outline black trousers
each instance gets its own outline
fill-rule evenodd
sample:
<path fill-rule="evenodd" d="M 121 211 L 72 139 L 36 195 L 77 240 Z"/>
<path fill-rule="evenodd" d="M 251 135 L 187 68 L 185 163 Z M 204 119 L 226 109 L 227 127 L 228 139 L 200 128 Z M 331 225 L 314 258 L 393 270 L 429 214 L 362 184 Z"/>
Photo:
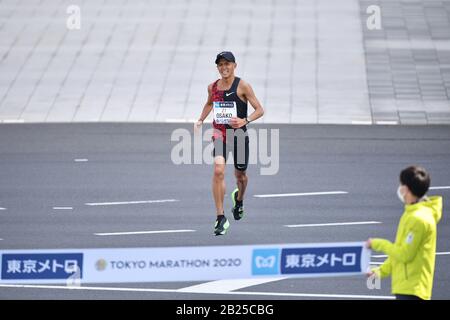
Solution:
<path fill-rule="evenodd" d="M 396 295 L 396 300 L 424 300 L 416 296 L 412 295 L 408 295 L 396 294 L 395 297 Z"/>

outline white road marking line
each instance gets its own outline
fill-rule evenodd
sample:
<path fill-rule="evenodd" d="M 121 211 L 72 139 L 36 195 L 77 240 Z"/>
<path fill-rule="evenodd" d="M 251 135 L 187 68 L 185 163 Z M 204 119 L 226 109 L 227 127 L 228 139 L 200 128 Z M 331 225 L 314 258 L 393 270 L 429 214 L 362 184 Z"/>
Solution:
<path fill-rule="evenodd" d="M 168 292 L 173 293 L 177 291 L 173 289 L 162 289 L 140 288 L 131 288 L 109 287 L 91 287 L 87 286 L 81 287 L 70 286 L 50 285 L 28 285 L 6 284 L 0 284 L 0 287 L 19 288 L 45 289 L 81 290 L 102 291 L 108 291 L 131 292 Z"/>
<path fill-rule="evenodd" d="M 4 284 L 0 284 L 0 287 L 9 288 L 20 288 L 43 289 L 77 290 L 96 291 L 105 291 L 128 292 L 152 292 L 159 293 L 157 292 L 166 293 L 196 293 L 194 292 L 185 292 L 175 289 L 164 289 L 142 288 L 99 287 L 94 287 L 86 286 L 80 287 L 48 285 L 26 285 Z M 241 291 L 239 292 L 214 292 L 210 294 L 239 295 L 253 296 L 251 295 L 267 296 L 301 297 L 330 298 L 339 298 L 362 299 L 395 299 L 394 296 L 363 295 L 328 294 L 293 293 L 263 292 L 245 292 Z M 204 292 L 200 292 L 198 293 L 204 294 Z"/>
<path fill-rule="evenodd" d="M 435 187 L 431 187 L 428 189 L 433 190 L 439 190 L 450 189 L 450 186 L 437 186 Z"/>
<path fill-rule="evenodd" d="M 134 201 L 129 201 L 117 202 L 113 202 L 93 203 L 85 203 L 85 205 L 92 206 L 99 206 L 116 205 L 135 204 L 155 203 L 174 202 L 176 202 L 180 200 L 172 199 L 166 199 L 164 200 L 154 200 Z"/>
<path fill-rule="evenodd" d="M 85 158 L 81 159 L 74 159 L 74 162 L 88 162 L 88 159 L 83 159 Z"/>
<path fill-rule="evenodd" d="M 7 119 L 3 120 L 3 123 L 23 123 L 26 121 L 23 119 Z"/>
<path fill-rule="evenodd" d="M 372 123 L 372 121 L 370 120 L 352 120 L 352 125 L 371 125 Z"/>
<path fill-rule="evenodd" d="M 213 281 L 178 289 L 179 292 L 191 292 L 198 293 L 202 292 L 207 293 L 218 293 L 229 292 L 247 287 L 253 286 L 266 283 L 271 282 L 282 280 L 287 277 L 274 277 L 272 278 L 250 279 L 232 279 Z"/>
<path fill-rule="evenodd" d="M 450 252 L 436 252 L 436 256 L 450 255 Z M 385 255 L 373 255 L 370 257 L 375 258 L 386 258 L 389 256 Z"/>
<path fill-rule="evenodd" d="M 73 210 L 73 207 L 53 207 L 54 210 Z"/>
<path fill-rule="evenodd" d="M 437 256 L 444 255 L 450 255 L 450 252 L 440 252 L 436 253 Z"/>
<path fill-rule="evenodd" d="M 340 298 L 345 299 L 343 298 L 350 299 L 386 299 L 393 300 L 396 298 L 393 296 L 389 296 L 367 295 L 356 295 L 334 294 L 321 294 L 299 293 L 288 293 L 266 292 L 247 292 L 239 291 L 241 292 L 236 292 L 222 293 L 225 294 L 248 295 L 268 295 L 273 296 L 296 297 L 302 297 L 325 298 Z"/>
<path fill-rule="evenodd" d="M 320 192 L 300 193 L 296 193 L 276 194 L 256 195 L 254 195 L 254 197 L 261 198 L 282 197 L 303 196 L 307 196 L 326 195 L 333 195 L 344 194 L 348 194 L 348 192 L 342 191 L 332 191 L 328 192 Z"/>
<path fill-rule="evenodd" d="M 376 124 L 379 125 L 397 125 L 398 123 L 398 121 L 376 121 Z"/>
<path fill-rule="evenodd" d="M 94 235 L 102 236 L 119 235 L 128 235 L 147 234 L 154 234 L 173 233 L 193 232 L 196 232 L 196 230 L 191 230 L 185 229 L 187 230 L 170 230 L 150 231 L 146 231 L 126 232 L 122 232 L 102 233 L 94 233 Z"/>
<path fill-rule="evenodd" d="M 0 242 L 1 241 L 5 239 L 0 238 Z"/>
<path fill-rule="evenodd" d="M 333 223 L 313 224 L 305 224 L 289 225 L 285 225 L 285 227 L 293 228 L 302 227 L 311 227 L 330 226 L 337 226 L 352 225 L 356 225 L 375 224 L 380 224 L 383 222 L 373 221 L 364 221 L 362 222 L 353 222 Z"/>
<path fill-rule="evenodd" d="M 387 258 L 387 255 L 371 255 L 372 258 Z"/>
<path fill-rule="evenodd" d="M 6 210 L 6 208 L 0 207 L 0 210 Z"/>

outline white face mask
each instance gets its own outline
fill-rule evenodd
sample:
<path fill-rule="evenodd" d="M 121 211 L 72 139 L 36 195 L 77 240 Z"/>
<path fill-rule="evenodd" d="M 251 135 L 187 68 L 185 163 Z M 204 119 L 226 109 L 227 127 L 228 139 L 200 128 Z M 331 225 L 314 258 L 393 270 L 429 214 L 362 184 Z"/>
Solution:
<path fill-rule="evenodd" d="M 405 197 L 403 193 L 401 191 L 402 186 L 399 186 L 397 190 L 397 195 L 401 202 L 404 203 L 405 203 Z"/>

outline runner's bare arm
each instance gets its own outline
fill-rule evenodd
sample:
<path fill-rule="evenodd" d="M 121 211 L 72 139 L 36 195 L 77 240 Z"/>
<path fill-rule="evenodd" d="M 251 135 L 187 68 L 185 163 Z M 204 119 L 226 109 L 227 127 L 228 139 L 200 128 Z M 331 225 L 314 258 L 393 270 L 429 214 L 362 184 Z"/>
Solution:
<path fill-rule="evenodd" d="M 194 132 L 198 132 L 203 123 L 210 112 L 211 112 L 213 104 L 212 97 L 212 85 L 211 83 L 208 87 L 208 99 L 203 107 L 202 114 L 201 112 L 200 119 L 199 117 L 196 123 L 195 121 L 194 128 Z"/>

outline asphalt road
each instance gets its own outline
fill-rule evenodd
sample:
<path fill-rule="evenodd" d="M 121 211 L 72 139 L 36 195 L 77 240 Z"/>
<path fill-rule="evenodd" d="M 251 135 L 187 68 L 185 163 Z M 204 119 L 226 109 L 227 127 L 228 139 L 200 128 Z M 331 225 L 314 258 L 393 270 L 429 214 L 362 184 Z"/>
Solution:
<path fill-rule="evenodd" d="M 403 207 L 396 196 L 399 171 L 410 164 L 421 164 L 431 172 L 433 186 L 450 186 L 450 126 L 369 126 L 275 125 L 253 126 L 259 129 L 279 129 L 279 172 L 274 175 L 261 175 L 262 164 L 251 165 L 248 171 L 249 185 L 245 202 L 247 217 L 238 223 L 232 220 L 229 234 L 216 238 L 212 234 L 215 212 L 210 190 L 212 167 L 206 164 L 176 165 L 171 160 L 171 151 L 177 143 L 170 140 L 172 132 L 179 128 L 192 129 L 188 124 L 106 124 L 0 124 L 0 249 L 112 248 L 189 246 L 364 241 L 371 235 L 393 240 Z M 43 288 L 16 288 L 0 287 L 0 299 L 327 299 L 346 298 L 332 295 L 390 295 L 390 280 L 383 280 L 381 290 L 367 290 L 365 278 L 360 277 L 315 279 L 286 279 L 235 290 L 241 294 L 180 293 L 177 289 L 199 284 L 190 282 L 142 283 L 97 285 L 97 290 L 70 290 Z M 433 299 L 450 299 L 449 254 L 437 256 Z M 437 252 L 450 252 L 450 226 L 447 216 L 450 189 L 429 191 L 444 196 L 444 215 L 438 227 Z M 94 233 L 125 232 L 192 228 L 196 232 L 113 236 L 99 236 Z M 322 192 L 340 190 L 348 194 L 293 197 L 259 198 L 253 196 L 266 194 Z M 380 220 L 381 224 L 354 225 L 301 228 L 288 228 L 284 225 L 353 222 Z M 176 198 L 177 202 L 90 206 L 86 203 L 153 200 Z M 230 164 L 226 173 L 227 191 L 234 189 L 233 168 Z M 103 287 L 156 289 L 147 291 L 105 291 Z M 226 213 L 230 211 L 231 203 L 228 196 L 225 201 Z M 73 209 L 58 210 L 54 207 L 69 207 Z"/>

